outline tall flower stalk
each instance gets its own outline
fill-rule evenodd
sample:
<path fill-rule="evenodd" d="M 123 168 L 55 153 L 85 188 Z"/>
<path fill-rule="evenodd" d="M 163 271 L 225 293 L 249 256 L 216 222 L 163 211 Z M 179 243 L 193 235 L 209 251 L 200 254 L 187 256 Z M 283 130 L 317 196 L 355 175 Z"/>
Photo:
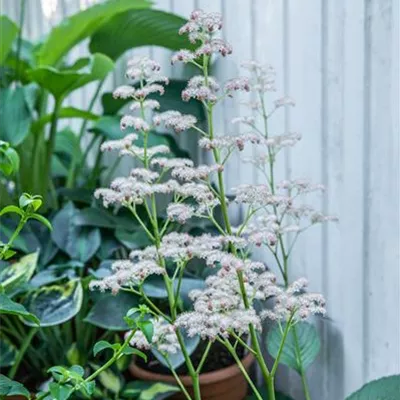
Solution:
<path fill-rule="evenodd" d="M 274 136 L 268 134 L 268 120 L 277 109 L 284 105 L 293 105 L 293 100 L 286 98 L 277 100 L 271 111 L 267 112 L 265 95 L 274 89 L 274 74 L 272 69 L 253 62 L 245 63 L 244 67 L 250 76 L 232 79 L 221 86 L 209 72 L 210 58 L 217 53 L 227 57 L 232 51 L 232 47 L 217 36 L 223 24 L 220 14 L 197 11 L 192 12 L 189 22 L 181 28 L 180 34 L 188 34 L 190 42 L 198 44 L 197 51 L 181 50 L 171 58 L 173 63 L 180 61 L 193 64 L 200 69 L 201 74 L 190 79 L 182 95 L 183 101 L 195 99 L 204 105 L 208 122 L 206 130 L 199 127 L 195 117 L 175 111 L 157 112 L 160 104 L 153 98 L 155 93 L 162 95 L 169 80 L 160 74 L 160 65 L 147 58 L 135 58 L 128 63 L 127 76 L 135 85 L 119 87 L 114 94 L 117 98 L 132 99 L 131 109 L 136 115 L 126 115 L 121 120 L 121 129 L 132 131 L 121 140 L 107 142 L 102 145 L 102 151 L 119 151 L 120 156 L 132 156 L 143 165 L 133 169 L 129 176 L 115 179 L 108 188 L 97 189 L 96 194 L 106 207 L 110 205 L 128 208 L 153 245 L 141 250 L 132 251 L 129 260 L 116 261 L 113 265 L 113 273 L 100 281 L 92 281 L 92 287 L 115 292 L 121 290 L 130 291 L 138 295 L 151 311 L 152 334 L 141 328 L 132 337 L 130 344 L 139 348 L 155 348 L 165 359 L 187 399 L 201 400 L 199 377 L 213 342 L 217 341 L 223 344 L 236 362 L 257 398 L 262 400 L 262 395 L 242 364 L 237 352 L 238 344 L 254 356 L 262 373 L 270 400 L 276 399 L 274 380 L 286 339 L 291 330 L 295 333 L 296 324 L 314 314 L 325 314 L 324 299 L 320 294 L 306 292 L 307 281 L 303 278 L 293 282 L 289 280 L 288 259 L 299 234 L 314 224 L 330 219 L 298 201 L 308 193 L 323 189 L 320 185 L 314 185 L 304 180 L 276 182 L 274 167 L 276 157 L 282 148 L 293 145 L 300 139 L 299 135 L 290 133 Z M 243 150 L 245 146 L 256 146 L 257 156 L 249 161 L 265 175 L 266 183 L 259 185 L 241 184 L 233 190 L 235 202 L 246 208 L 245 218 L 239 226 L 233 226 L 229 217 L 223 170 L 234 152 Z M 168 146 L 149 146 L 148 134 L 162 125 L 179 133 L 193 129 L 200 133 L 199 147 L 212 152 L 214 164 L 195 166 L 191 160 L 170 157 Z M 253 115 L 235 118 L 234 123 L 244 124 L 251 132 L 235 136 L 216 136 L 214 129 L 214 109 L 217 104 L 239 91 L 254 92 L 258 100 L 249 104 Z M 199 258 L 216 271 L 206 281 L 205 290 L 192 290 L 193 311 L 181 313 L 179 306 L 182 281 L 188 261 Z M 281 340 L 273 365 L 268 365 L 264 359 L 260 339 L 265 318 L 276 320 L 281 330 Z M 160 310 L 145 293 L 143 285 L 148 276 L 161 275 L 168 295 L 168 311 Z M 206 234 L 196 237 L 174 231 L 176 224 L 184 224 L 192 217 L 209 219 L 215 226 L 219 235 Z M 283 288 L 264 263 L 250 260 L 251 248 L 265 246 L 272 252 L 284 283 Z M 170 355 L 181 351 L 193 383 L 193 392 L 186 389 L 171 365 Z M 194 365 L 185 343 L 185 336 L 191 337 L 198 336 L 205 342 L 205 350 L 199 365 Z M 159 217 L 162 211 L 157 198 L 166 195 L 170 201 L 166 209 L 168 219 L 162 223 Z M 263 302 L 273 298 L 274 307 L 256 311 L 255 302 Z M 216 216 L 216 210 L 222 211 L 222 224 Z M 258 118 L 262 121 L 260 129 L 257 123 Z"/>

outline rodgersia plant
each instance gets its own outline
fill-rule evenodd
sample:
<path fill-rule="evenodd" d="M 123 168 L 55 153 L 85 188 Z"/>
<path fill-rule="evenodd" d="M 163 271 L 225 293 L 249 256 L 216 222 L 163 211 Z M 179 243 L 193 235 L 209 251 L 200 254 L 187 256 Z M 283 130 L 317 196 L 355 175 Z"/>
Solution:
<path fill-rule="evenodd" d="M 192 12 L 189 21 L 180 29 L 180 34 L 187 34 L 192 43 L 199 44 L 196 51 L 181 50 L 172 57 L 172 62 L 190 63 L 198 67 L 200 74 L 191 78 L 182 94 L 182 101 L 196 99 L 204 105 L 208 119 L 207 130 L 198 126 L 195 117 L 174 111 L 158 113 L 159 104 L 154 98 L 155 93 L 162 95 L 169 80 L 160 74 L 160 64 L 147 58 L 135 58 L 128 63 L 127 76 L 134 84 L 120 87 L 114 93 L 116 98 L 132 99 L 131 109 L 133 114 L 122 117 L 121 129 L 129 131 L 124 139 L 103 143 L 102 151 L 118 151 L 121 156 L 130 156 L 142 164 L 132 170 L 129 176 L 115 179 L 108 188 L 97 189 L 95 196 L 103 199 L 104 206 L 127 207 L 146 233 L 153 245 L 141 250 L 132 251 L 129 260 L 116 261 L 113 265 L 113 274 L 101 280 L 92 282 L 92 287 L 117 293 L 120 289 L 141 295 L 150 317 L 138 324 L 133 317 L 139 310 L 133 309 L 126 318 L 136 329 L 129 339 L 132 346 L 144 349 L 154 346 L 169 364 L 170 355 L 181 351 L 193 383 L 193 396 L 186 390 L 172 367 L 171 371 L 188 399 L 201 399 L 199 376 L 213 341 L 222 342 L 235 359 L 258 399 L 262 396 L 242 365 L 236 352 L 237 344 L 244 346 L 255 358 L 262 373 L 270 400 L 275 398 L 274 379 L 287 336 L 299 322 L 313 315 L 326 313 L 323 295 L 306 292 L 306 278 L 290 282 L 289 259 L 298 236 L 311 226 L 335 218 L 323 215 L 303 203 L 305 194 L 324 189 L 305 180 L 276 181 L 275 161 L 281 150 L 296 144 L 302 137 L 294 133 L 271 136 L 268 130 L 268 121 L 280 107 L 295 105 L 290 98 L 277 99 L 272 110 L 267 110 L 266 98 L 274 89 L 274 70 L 254 62 L 242 64 L 247 76 L 232 79 L 221 86 L 209 73 L 210 58 L 216 53 L 227 57 L 232 51 L 232 47 L 217 36 L 222 26 L 221 15 L 199 11 Z M 247 146 L 256 146 L 257 155 L 249 161 L 266 177 L 263 184 L 243 184 L 233 189 L 235 203 L 241 204 L 246 210 L 245 218 L 239 226 L 233 226 L 228 215 L 229 203 L 224 182 L 224 169 L 234 152 L 243 150 Z M 167 146 L 148 146 L 148 134 L 162 125 L 179 133 L 192 129 L 200 133 L 199 147 L 212 153 L 214 164 L 195 166 L 190 159 L 171 158 Z M 252 92 L 254 101 L 248 104 L 250 115 L 236 118 L 233 122 L 245 125 L 250 133 L 233 136 L 216 136 L 214 130 L 214 106 L 239 91 Z M 204 290 L 192 290 L 193 311 L 180 313 L 180 290 L 185 268 L 191 259 L 201 259 L 216 272 L 208 278 Z M 273 365 L 267 365 L 262 354 L 260 339 L 265 319 L 277 321 L 281 330 L 280 344 Z M 162 276 L 168 296 L 169 311 L 161 310 L 144 294 L 143 283 L 151 275 Z M 183 224 L 193 217 L 209 219 L 216 227 L 218 235 L 205 234 L 197 237 L 173 231 L 176 223 Z M 254 246 L 265 246 L 273 255 L 284 285 L 279 285 L 273 272 L 263 262 L 253 261 L 248 257 Z M 185 344 L 184 336 L 198 336 L 207 343 L 199 365 L 194 365 Z M 168 219 L 161 223 L 159 196 L 167 196 L 170 202 L 166 210 Z M 256 309 L 255 302 L 273 299 L 273 308 Z M 222 222 L 215 217 L 217 209 L 222 211 Z M 306 398 L 310 396 L 305 383 Z"/>

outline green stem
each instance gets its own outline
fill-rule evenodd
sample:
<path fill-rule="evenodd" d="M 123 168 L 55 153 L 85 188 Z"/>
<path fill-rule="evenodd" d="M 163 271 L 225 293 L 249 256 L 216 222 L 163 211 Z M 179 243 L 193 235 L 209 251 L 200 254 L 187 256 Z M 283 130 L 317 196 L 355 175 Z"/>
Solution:
<path fill-rule="evenodd" d="M 66 187 L 71 188 L 75 186 L 76 178 L 77 174 L 78 160 L 78 155 L 74 155 L 73 160 L 72 158 L 71 165 L 69 170 L 68 177 Z M 98 84 L 95 92 L 91 100 L 87 112 L 91 112 L 94 106 L 98 96 L 105 81 L 103 78 Z M 79 146 L 80 146 L 84 135 L 85 134 L 87 125 L 89 121 L 88 119 L 84 119 L 81 126 L 78 137 Z M 86 158 L 85 156 L 79 166 L 82 166 Z"/>
<path fill-rule="evenodd" d="M 305 371 L 303 367 L 298 339 L 297 332 L 296 333 L 296 328 L 294 325 L 293 330 L 293 334 L 295 346 L 296 357 L 300 367 L 300 372 L 303 389 L 306 400 L 311 400 L 307 379 Z"/>
<path fill-rule="evenodd" d="M 192 400 L 192 398 L 186 389 L 179 376 L 176 372 L 169 360 L 167 356 L 163 356 L 166 361 L 170 370 L 179 386 L 181 390 L 184 394 L 185 396 L 188 400 Z"/>
<path fill-rule="evenodd" d="M 271 371 L 271 376 L 274 377 L 278 366 L 279 362 L 284 346 L 287 336 L 291 327 L 292 316 L 286 324 L 285 329 L 283 333 L 279 349 L 272 368 Z"/>
<path fill-rule="evenodd" d="M 262 396 L 261 395 L 257 389 L 242 363 L 235 350 L 229 341 L 230 340 L 223 340 L 225 341 L 220 340 L 221 344 L 222 342 L 231 354 L 249 385 L 253 391 L 255 395 L 258 400 L 263 400 Z"/>
<path fill-rule="evenodd" d="M 10 248 L 24 226 L 27 221 L 27 219 L 24 215 L 20 220 L 17 227 L 10 238 L 8 242 L 2 249 L 0 253 L 0 260 L 2 260 L 7 252 Z"/>
<path fill-rule="evenodd" d="M 212 341 L 208 341 L 206 348 L 198 365 L 196 371 L 197 374 L 200 374 L 206 360 L 212 345 Z"/>
<path fill-rule="evenodd" d="M 52 178 L 51 173 L 51 168 L 52 158 L 54 150 L 56 138 L 59 113 L 61 108 L 62 103 L 62 99 L 55 99 L 55 102 L 51 120 L 51 124 L 49 137 L 46 148 L 46 162 L 45 166 L 44 175 L 45 179 L 47 179 L 47 184 L 44 195 L 47 196 L 47 191 L 49 186 L 49 182 L 50 182 Z M 57 198 L 53 198 L 53 206 L 57 207 Z"/>
<path fill-rule="evenodd" d="M 33 327 L 35 328 L 31 328 L 31 329 L 26 337 L 23 342 L 12 367 L 8 375 L 9 378 L 12 379 L 14 378 L 17 371 L 24 355 L 30 344 L 38 329 L 37 327 Z"/>

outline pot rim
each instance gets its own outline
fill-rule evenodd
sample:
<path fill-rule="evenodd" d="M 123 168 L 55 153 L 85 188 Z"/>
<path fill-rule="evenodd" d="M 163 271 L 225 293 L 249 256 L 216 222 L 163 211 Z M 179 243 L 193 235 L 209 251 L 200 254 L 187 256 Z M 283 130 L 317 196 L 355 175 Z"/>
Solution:
<path fill-rule="evenodd" d="M 224 380 L 229 379 L 241 374 L 241 372 L 237 364 L 233 364 L 230 366 L 226 367 L 210 372 L 200 374 L 199 381 L 201 385 L 207 385 Z M 156 373 L 146 370 L 135 364 L 135 358 L 129 367 L 131 374 L 140 379 L 151 381 L 161 381 L 171 383 L 176 383 L 175 378 L 171 375 Z M 254 357 L 252 353 L 248 353 L 241 361 L 246 370 L 250 367 L 254 360 Z M 192 379 L 190 375 L 178 375 L 185 386 L 189 386 L 192 385 Z"/>

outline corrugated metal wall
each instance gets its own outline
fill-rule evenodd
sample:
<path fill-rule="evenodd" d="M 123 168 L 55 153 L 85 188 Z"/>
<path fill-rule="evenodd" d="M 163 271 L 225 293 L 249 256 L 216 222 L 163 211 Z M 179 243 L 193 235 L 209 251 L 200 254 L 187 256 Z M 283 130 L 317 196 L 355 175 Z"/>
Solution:
<path fill-rule="evenodd" d="M 288 94 L 296 100 L 296 108 L 286 109 L 271 122 L 270 129 L 277 132 L 292 130 L 303 133 L 303 139 L 299 145 L 285 154 L 279 167 L 280 177 L 307 177 L 328 187 L 326 194 L 313 202 L 326 212 L 340 216 L 340 224 L 311 229 L 299 242 L 292 261 L 292 277 L 308 276 L 312 289 L 323 292 L 327 298 L 330 321 L 320 324 L 323 346 L 319 359 L 309 372 L 313 399 L 339 400 L 369 380 L 382 376 L 400 372 L 399 169 L 399 0 L 156 0 L 156 7 L 187 16 L 196 7 L 223 12 L 225 21 L 224 36 L 234 45 L 234 53 L 230 58 L 216 62 L 215 74 L 221 79 L 237 76 L 241 60 L 254 59 L 274 65 L 278 73 L 278 95 Z M 27 0 L 29 9 L 26 33 L 35 39 L 48 30 L 51 24 L 43 21 L 39 0 Z M 260 177 L 237 159 L 227 172 L 228 187 L 232 187 L 240 181 L 260 181 Z M 242 105 L 230 103 L 219 109 L 217 126 L 220 133 L 233 133 L 230 119 L 242 111 Z M 296 399 L 302 399 L 299 376 L 282 368 L 278 384 Z M 168 51 L 153 48 L 137 50 L 162 60 L 170 76 L 179 76 L 179 69 L 171 70 Z M 79 0 L 60 0 L 59 15 L 72 13 L 78 8 Z M 1 0 L 3 9 L 16 20 L 18 13 L 18 0 Z M 77 107 L 88 103 L 88 89 L 84 94 L 74 95 L 70 101 Z M 122 81 L 123 64 L 109 84 L 110 88 Z"/>

